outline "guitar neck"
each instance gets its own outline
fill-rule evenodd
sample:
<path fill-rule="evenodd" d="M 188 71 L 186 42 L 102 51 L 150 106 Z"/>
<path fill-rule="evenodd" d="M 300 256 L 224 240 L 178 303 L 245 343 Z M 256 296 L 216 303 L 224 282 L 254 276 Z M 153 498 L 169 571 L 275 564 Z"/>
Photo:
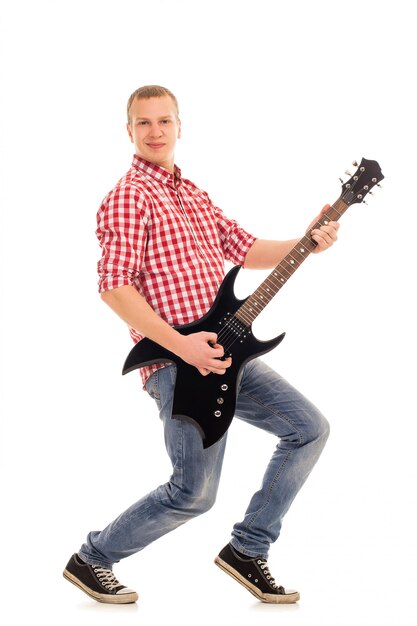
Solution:
<path fill-rule="evenodd" d="M 284 285 L 302 263 L 316 247 L 316 242 L 311 238 L 310 234 L 306 234 L 292 249 L 273 270 L 254 292 L 234 314 L 239 320 L 247 326 L 250 326 L 256 318 Z M 337 221 L 347 209 L 349 205 L 339 198 L 326 212 L 322 214 L 319 220 L 312 226 L 310 231 L 326 224 L 330 221 Z"/>

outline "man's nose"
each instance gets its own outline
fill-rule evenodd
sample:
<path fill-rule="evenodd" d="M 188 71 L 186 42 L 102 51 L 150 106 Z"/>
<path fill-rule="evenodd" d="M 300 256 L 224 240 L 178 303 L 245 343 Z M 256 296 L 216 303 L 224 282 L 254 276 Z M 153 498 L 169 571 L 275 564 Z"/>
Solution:
<path fill-rule="evenodd" d="M 159 137 L 163 134 L 162 133 L 160 126 L 156 123 L 154 124 L 152 124 L 150 129 L 150 133 L 149 133 L 151 137 Z"/>

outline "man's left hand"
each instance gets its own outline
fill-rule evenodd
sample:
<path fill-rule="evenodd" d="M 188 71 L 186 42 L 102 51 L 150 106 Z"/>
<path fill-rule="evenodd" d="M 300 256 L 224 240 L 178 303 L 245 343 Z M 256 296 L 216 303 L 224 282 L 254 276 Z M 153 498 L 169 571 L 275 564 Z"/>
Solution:
<path fill-rule="evenodd" d="M 317 229 L 310 230 L 311 226 L 318 222 L 325 212 L 329 209 L 330 205 L 326 204 L 323 208 L 318 216 L 312 222 L 306 232 L 311 232 L 312 239 L 318 244 L 313 251 L 315 253 L 319 253 L 329 248 L 337 239 L 337 234 L 340 224 L 335 221 L 331 221 Z"/>

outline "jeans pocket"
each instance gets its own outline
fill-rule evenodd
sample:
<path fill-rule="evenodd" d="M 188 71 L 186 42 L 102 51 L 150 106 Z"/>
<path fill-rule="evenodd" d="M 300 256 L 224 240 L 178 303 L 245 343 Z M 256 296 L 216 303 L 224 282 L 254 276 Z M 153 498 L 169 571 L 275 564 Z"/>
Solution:
<path fill-rule="evenodd" d="M 146 383 L 145 388 L 148 393 L 155 401 L 160 412 L 168 406 L 172 406 L 173 394 L 174 394 L 177 369 L 175 365 L 168 365 L 160 369 L 153 373 Z"/>
<path fill-rule="evenodd" d="M 158 381 L 158 376 L 159 370 L 157 370 L 149 377 L 145 384 L 145 388 L 147 392 L 151 398 L 158 402 L 160 401 L 160 395 Z"/>

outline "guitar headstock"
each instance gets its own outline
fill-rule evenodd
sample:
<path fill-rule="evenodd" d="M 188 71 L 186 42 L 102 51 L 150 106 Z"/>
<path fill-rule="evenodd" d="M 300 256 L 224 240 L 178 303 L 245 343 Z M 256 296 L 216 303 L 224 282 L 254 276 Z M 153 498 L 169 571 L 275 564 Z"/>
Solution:
<path fill-rule="evenodd" d="M 356 203 L 361 203 L 365 197 L 375 185 L 379 185 L 379 183 L 384 177 L 377 161 L 362 158 L 362 159 L 356 171 L 347 182 L 342 184 L 342 193 L 340 197 L 341 200 L 348 205 Z M 356 162 L 352 163 L 356 166 Z"/>

